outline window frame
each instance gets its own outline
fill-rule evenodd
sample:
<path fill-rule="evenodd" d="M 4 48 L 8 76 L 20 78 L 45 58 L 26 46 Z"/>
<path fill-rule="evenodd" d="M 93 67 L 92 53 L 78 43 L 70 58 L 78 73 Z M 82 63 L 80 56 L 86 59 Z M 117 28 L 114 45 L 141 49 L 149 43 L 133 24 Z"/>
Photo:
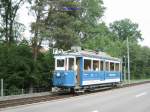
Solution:
<path fill-rule="evenodd" d="M 67 70 L 70 71 L 74 71 L 74 67 L 76 64 L 76 58 L 74 57 L 68 56 L 70 57 L 66 57 L 67 59 Z M 69 70 L 69 58 L 70 58 L 74 59 L 73 68 L 72 70 Z"/>
<path fill-rule="evenodd" d="M 65 70 L 66 60 L 66 58 L 64 57 L 59 56 L 61 57 L 56 57 L 55 60 L 55 70 Z M 62 60 L 60 59 L 64 60 L 64 66 L 62 67 L 58 67 L 57 64 L 57 60 Z"/>
<path fill-rule="evenodd" d="M 112 61 L 110 61 L 109 64 L 109 70 L 113 72 L 114 70 L 115 72 L 115 65 L 116 63 Z M 111 63 L 113 63 L 113 71 L 111 68 Z"/>
<path fill-rule="evenodd" d="M 121 72 L 121 63 L 120 62 L 116 62 L 115 65 L 115 71 L 117 72 Z M 120 65 L 118 66 L 118 70 L 116 70 L 116 64 Z"/>
<path fill-rule="evenodd" d="M 105 60 L 101 60 L 103 59 L 99 60 L 100 69 L 98 70 L 102 71 L 105 71 Z M 101 65 L 103 65 L 103 69 L 101 69 Z M 100 63 L 103 62 L 103 64 Z"/>
<path fill-rule="evenodd" d="M 109 60 L 105 60 L 105 71 L 109 71 L 108 72 L 110 71 L 110 61 Z M 108 70 L 107 70 L 106 63 L 108 63 Z"/>
<path fill-rule="evenodd" d="M 91 58 L 83 58 L 83 71 L 93 71 L 93 59 Z M 91 62 L 90 70 L 86 70 L 85 67 L 85 60 L 90 60 Z"/>
<path fill-rule="evenodd" d="M 92 62 L 92 70 L 95 71 L 100 71 L 100 60 L 98 59 L 93 59 Z M 94 61 L 97 61 L 98 63 L 98 70 L 94 70 Z"/>

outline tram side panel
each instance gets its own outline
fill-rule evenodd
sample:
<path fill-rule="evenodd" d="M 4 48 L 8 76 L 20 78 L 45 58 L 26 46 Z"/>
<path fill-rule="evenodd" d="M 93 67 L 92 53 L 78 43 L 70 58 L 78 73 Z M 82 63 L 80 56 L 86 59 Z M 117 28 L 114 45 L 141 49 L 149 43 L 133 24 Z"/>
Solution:
<path fill-rule="evenodd" d="M 96 70 L 98 71 L 94 70 L 84 70 L 84 60 L 82 57 L 82 66 L 80 66 L 82 69 L 81 73 L 81 77 L 82 81 L 81 79 L 81 85 L 84 86 L 90 85 L 99 84 L 103 83 L 105 79 L 105 71 Z"/>
<path fill-rule="evenodd" d="M 111 83 L 116 82 L 116 83 L 121 81 L 121 73 L 116 71 L 106 71 L 105 74 L 105 83 Z"/>
<path fill-rule="evenodd" d="M 96 71 L 92 70 L 88 71 L 89 70 L 84 70 L 83 62 L 84 63 L 83 59 L 82 58 L 82 66 L 79 66 L 82 68 L 81 75 L 81 80 L 82 78 L 81 83 L 82 86 L 93 85 L 98 84 L 113 83 L 120 83 L 121 81 L 121 76 L 122 76 L 120 71 L 118 70 L 112 70 L 114 71 L 107 70 L 105 69 L 101 71 L 102 70 Z"/>
<path fill-rule="evenodd" d="M 122 77 L 121 72 L 121 62 L 116 62 L 112 60 L 107 61 L 109 60 L 105 61 L 105 83 L 115 83 L 113 82 L 117 83 L 121 82 L 121 75 Z"/>
<path fill-rule="evenodd" d="M 53 85 L 57 87 L 64 87 L 68 88 L 76 86 L 75 85 L 75 79 L 74 75 L 75 75 L 74 71 L 56 71 L 54 72 L 53 81 Z"/>
<path fill-rule="evenodd" d="M 121 80 L 121 73 L 119 72 L 109 72 L 101 71 L 103 72 L 96 71 L 98 72 L 92 71 L 83 71 L 82 74 L 82 86 L 91 85 L 98 84 L 113 83 L 119 83 Z"/>

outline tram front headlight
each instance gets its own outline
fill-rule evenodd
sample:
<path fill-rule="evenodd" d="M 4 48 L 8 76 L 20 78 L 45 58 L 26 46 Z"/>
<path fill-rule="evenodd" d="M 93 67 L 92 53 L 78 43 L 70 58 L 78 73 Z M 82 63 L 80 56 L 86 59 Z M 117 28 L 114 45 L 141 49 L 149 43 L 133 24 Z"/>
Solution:
<path fill-rule="evenodd" d="M 59 77 L 60 77 L 60 73 L 56 73 L 56 76 Z"/>

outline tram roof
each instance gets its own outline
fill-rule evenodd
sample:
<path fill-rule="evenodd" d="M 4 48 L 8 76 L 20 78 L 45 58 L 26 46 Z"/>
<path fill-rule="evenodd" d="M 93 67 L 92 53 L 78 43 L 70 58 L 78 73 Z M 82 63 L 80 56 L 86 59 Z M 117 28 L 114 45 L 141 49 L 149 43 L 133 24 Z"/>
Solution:
<path fill-rule="evenodd" d="M 82 50 L 77 52 L 71 51 L 65 51 L 62 53 L 54 55 L 57 56 L 69 56 L 84 57 L 96 58 L 101 59 L 106 59 L 110 60 L 121 61 L 121 59 L 120 58 L 116 58 L 111 56 L 108 54 L 104 52 L 99 51 L 99 52 L 87 50 Z"/>

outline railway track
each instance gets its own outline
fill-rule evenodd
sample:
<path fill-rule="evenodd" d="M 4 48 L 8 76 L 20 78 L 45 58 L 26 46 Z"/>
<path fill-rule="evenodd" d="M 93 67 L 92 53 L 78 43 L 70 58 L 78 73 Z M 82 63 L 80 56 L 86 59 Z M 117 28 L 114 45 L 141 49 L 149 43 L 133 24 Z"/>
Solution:
<path fill-rule="evenodd" d="M 0 101 L 0 108 L 3 108 L 15 106 L 27 104 L 29 104 L 41 102 L 54 100 L 59 99 L 72 97 L 74 95 L 69 94 L 65 94 L 67 95 L 50 95 L 42 96 L 27 98 L 16 99 L 10 100 Z"/>
<path fill-rule="evenodd" d="M 55 94 L 53 95 L 49 95 L 34 97 L 26 98 L 16 99 L 10 100 L 0 101 L 0 108 L 12 107 L 15 106 L 29 104 L 41 102 L 54 100 L 66 98 L 72 97 L 77 95 L 73 94 Z M 129 84 L 125 84 L 120 87 L 117 88 L 122 88 L 127 87 L 134 86 L 147 83 L 150 83 L 150 81 L 143 81 L 145 82 L 135 83 Z M 105 89 L 101 89 L 94 92 L 105 91 L 109 90 L 111 90 L 107 88 Z M 80 95 L 83 95 L 93 93 L 93 92 L 87 92 L 83 94 Z M 111 88 L 114 89 L 118 89 L 116 88 Z"/>

